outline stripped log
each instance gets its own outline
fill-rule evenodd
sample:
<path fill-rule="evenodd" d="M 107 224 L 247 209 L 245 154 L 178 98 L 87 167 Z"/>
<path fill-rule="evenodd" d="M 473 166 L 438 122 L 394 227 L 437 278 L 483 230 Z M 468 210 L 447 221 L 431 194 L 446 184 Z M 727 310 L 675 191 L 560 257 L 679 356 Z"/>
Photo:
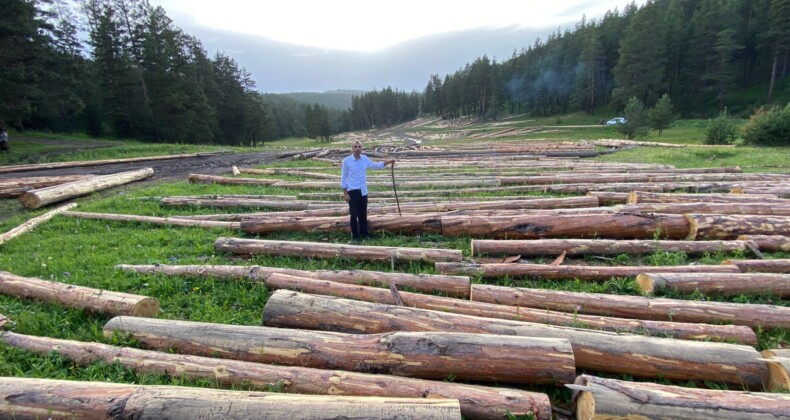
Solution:
<path fill-rule="evenodd" d="M 772 194 L 782 198 L 790 198 L 790 188 L 786 187 L 768 186 L 764 187 L 754 186 L 740 186 L 740 187 L 731 188 L 730 192 L 736 194 Z"/>
<path fill-rule="evenodd" d="M 767 386 L 767 390 L 772 391 L 786 391 L 790 390 L 790 349 L 768 349 L 760 352 L 769 367 L 769 381 Z"/>
<path fill-rule="evenodd" d="M 263 323 L 270 326 L 366 333 L 379 333 L 397 331 L 439 331 L 536 337 L 564 338 L 570 340 L 578 367 L 597 371 L 631 375 L 638 377 L 700 381 L 709 380 L 725 382 L 760 390 L 767 379 L 767 367 L 764 362 L 757 360 L 761 355 L 751 346 L 650 337 L 498 319 L 485 318 L 413 308 L 363 302 L 331 297 L 311 295 L 279 289 L 270 296 L 264 309 Z"/>
<path fill-rule="evenodd" d="M 237 176 L 241 175 L 241 172 L 237 166 L 233 165 L 231 168 L 231 171 L 233 176 Z"/>
<path fill-rule="evenodd" d="M 403 418 L 460 419 L 460 407 L 457 400 L 439 399 L 294 395 L 276 393 L 245 391 L 234 391 L 186 387 L 118 384 L 103 382 L 89 382 L 9 377 L 1 377 L 0 382 L 0 398 L 4 403 L 0 408 L 0 417 L 23 419 L 52 418 L 63 419 L 79 418 L 102 419 L 188 419 L 192 418 L 225 420 L 259 418 L 318 419 L 348 418 L 349 413 L 358 418 Z"/>
<path fill-rule="evenodd" d="M 77 206 L 77 203 L 70 203 L 50 211 L 44 214 L 31 219 L 20 225 L 0 235 L 0 245 L 3 245 L 5 242 L 32 230 L 37 226 L 49 220 L 56 215 L 64 212 Z"/>
<path fill-rule="evenodd" d="M 172 155 L 154 156 L 134 158 L 112 159 L 105 160 L 77 161 L 49 163 L 18 165 L 13 165 L 0 167 L 0 173 L 22 172 L 23 171 L 53 169 L 90 166 L 97 166 L 111 164 L 163 160 L 200 157 L 210 156 L 223 153 L 225 152 L 207 152 L 203 153 L 199 153 Z"/>
<path fill-rule="evenodd" d="M 224 208 L 241 207 L 266 208 L 289 210 L 306 210 L 310 203 L 306 202 L 275 200 L 269 200 L 246 198 L 219 198 L 215 199 L 205 198 L 181 197 L 165 197 L 160 200 L 159 204 L 163 206 L 194 206 Z"/>
<path fill-rule="evenodd" d="M 511 185 L 530 184 L 534 185 L 545 184 L 560 184 L 577 182 L 581 181 L 591 183 L 622 183 L 626 182 L 634 183 L 691 182 L 730 181 L 746 182 L 751 181 L 763 181 L 786 182 L 790 179 L 786 174 L 779 174 L 754 173 L 746 174 L 741 173 L 681 174 L 664 173 L 660 174 L 642 173 L 599 173 L 594 176 L 583 174 L 559 174 L 546 176 L 497 177 L 501 185 Z"/>
<path fill-rule="evenodd" d="M 89 194 L 98 191 L 144 179 L 151 177 L 155 173 L 151 167 L 138 170 L 118 173 L 108 175 L 98 176 L 83 180 L 28 191 L 19 196 L 19 200 L 25 207 L 33 209 L 48 205 L 54 203 Z"/>
<path fill-rule="evenodd" d="M 699 213 L 755 215 L 790 216 L 790 199 L 785 203 L 770 205 L 760 202 L 744 203 L 740 202 L 734 203 L 700 202 L 694 203 L 690 202 L 680 203 L 643 203 L 623 206 L 618 208 L 619 211 L 626 212 L 651 212 L 667 214 L 676 214 Z"/>
<path fill-rule="evenodd" d="M 746 272 L 777 273 L 790 273 L 790 259 L 777 259 L 755 260 L 733 259 L 722 261 L 722 264 L 733 265 L 737 266 L 741 272 Z"/>
<path fill-rule="evenodd" d="M 590 237 L 616 239 L 644 239 L 653 238 L 657 235 L 665 239 L 682 239 L 688 235 L 688 222 L 682 215 L 647 215 L 613 214 L 551 215 L 535 214 L 537 215 L 492 217 L 460 216 L 441 216 L 441 231 L 443 236 L 456 236 L 467 235 L 476 237 L 518 239 L 533 239 L 557 237 L 586 238 Z"/>
<path fill-rule="evenodd" d="M 232 222 L 205 220 L 181 219 L 177 217 L 164 217 L 144 216 L 120 214 L 81 212 L 65 211 L 62 215 L 71 217 L 100 220 L 124 221 L 142 223 L 148 223 L 157 225 L 214 228 L 223 228 L 236 230 L 240 229 L 240 222 Z"/>
<path fill-rule="evenodd" d="M 425 181 L 403 181 L 395 183 L 398 187 L 409 188 L 463 187 L 494 187 L 500 185 L 496 179 L 475 179 L 471 180 L 440 180 L 427 182 Z M 338 182 L 334 181 L 287 181 L 279 180 L 272 185 L 282 188 L 299 189 L 313 189 L 338 188 Z M 368 187 L 391 185 L 391 182 L 380 181 L 382 182 L 368 182 Z"/>
<path fill-rule="evenodd" d="M 242 218 L 241 227 L 246 233 L 261 234 L 266 234 L 284 231 L 293 232 L 350 232 L 350 222 L 348 216 L 338 217 L 263 217 Z M 438 214 L 425 213 L 417 215 L 368 215 L 368 229 L 372 232 L 388 232 L 409 234 L 426 233 L 441 233 L 441 220 Z"/>
<path fill-rule="evenodd" d="M 143 317 L 156 317 L 159 311 L 159 304 L 156 298 L 91 288 L 28 277 L 22 277 L 0 270 L 0 293 L 5 295 L 59 304 L 63 306 L 113 315 L 129 315 Z"/>
<path fill-rule="evenodd" d="M 700 340 L 732 341 L 750 345 L 757 345 L 757 337 L 753 330 L 744 326 L 731 326 L 636 320 L 574 314 L 485 303 L 405 292 L 399 292 L 402 304 L 411 307 L 490 318 L 505 319 L 555 325 L 571 326 L 580 328 L 674 337 L 683 339 Z M 330 281 L 305 278 L 284 274 L 274 273 L 267 277 L 265 281 L 267 287 L 272 290 L 283 289 L 328 296 L 333 296 L 376 303 L 397 304 L 396 300 L 388 289 L 343 284 Z"/>
<path fill-rule="evenodd" d="M 790 237 L 779 235 L 741 235 L 736 239 L 752 242 L 756 244 L 760 250 L 772 252 L 790 252 Z"/>
<path fill-rule="evenodd" d="M 228 177 L 200 174 L 189 174 L 188 178 L 190 183 L 211 183 L 227 185 L 272 185 L 280 180 L 274 179 L 246 178 Z"/>
<path fill-rule="evenodd" d="M 502 263 L 476 264 L 453 262 L 435 262 L 435 268 L 438 273 L 452 275 L 480 276 L 484 278 L 511 277 L 532 277 L 548 279 L 608 280 L 614 277 L 634 277 L 644 272 L 667 273 L 703 272 L 718 273 L 736 273 L 740 271 L 736 266 L 718 265 L 655 266 L 593 266 L 571 265 L 522 264 Z"/>
<path fill-rule="evenodd" d="M 667 193 L 657 193 L 641 191 L 632 191 L 628 197 L 627 204 L 660 203 L 704 202 L 718 202 L 722 203 L 733 202 L 765 202 L 765 200 L 775 201 L 780 200 L 776 195 L 770 194 L 689 194 Z"/>
<path fill-rule="evenodd" d="M 714 418 L 735 420 L 748 419 L 769 419 L 790 418 L 790 395 L 786 394 L 703 389 L 664 385 L 642 382 L 634 382 L 584 375 L 580 375 L 574 385 L 568 385 L 574 392 L 573 401 L 575 405 L 576 419 L 692 419 L 706 420 Z"/>
<path fill-rule="evenodd" d="M 472 256 L 495 255 L 547 256 L 555 256 L 565 252 L 567 256 L 599 255 L 642 254 L 651 254 L 657 252 L 683 252 L 694 255 L 704 253 L 748 251 L 747 241 L 692 241 L 658 240 L 617 240 L 595 239 L 552 239 L 530 240 L 491 240 L 471 239 Z"/>
<path fill-rule="evenodd" d="M 402 273 L 359 270 L 321 270 L 311 271 L 283 268 L 259 266 L 199 265 L 158 265 L 119 265 L 115 267 L 122 270 L 146 274 L 186 275 L 191 276 L 209 276 L 221 278 L 246 278 L 254 280 L 266 280 L 273 274 L 277 273 L 306 278 L 327 280 L 333 282 L 358 285 L 385 285 L 392 284 L 400 288 L 405 287 L 422 292 L 431 293 L 437 292 L 453 297 L 468 299 L 470 290 L 470 279 L 465 276 L 456 276 Z"/>
<path fill-rule="evenodd" d="M 54 351 L 76 363 L 84 365 L 103 360 L 107 364 L 118 363 L 140 374 L 160 375 L 165 374 L 174 377 L 211 379 L 224 386 L 243 386 L 263 390 L 280 386 L 283 392 L 300 394 L 390 397 L 459 399 L 463 418 L 478 419 L 504 418 L 507 412 L 517 415 L 534 414 L 536 419 L 551 420 L 551 407 L 547 394 L 506 388 L 481 386 L 343 371 L 271 365 L 224 359 L 167 353 L 94 343 L 30 336 L 7 332 L 0 334 L 0 341 L 9 346 L 46 355 Z"/>
<path fill-rule="evenodd" d="M 462 254 L 460 250 L 374 246 L 334 244 L 311 242 L 260 240 L 249 239 L 220 237 L 215 242 L 214 247 L 217 252 L 229 252 L 239 255 L 251 255 L 256 254 L 324 258 L 345 258 L 368 261 L 422 261 L 426 262 L 449 261 L 462 261 Z"/>
<path fill-rule="evenodd" d="M 107 322 L 104 328 L 105 336 L 117 332 L 132 334 L 144 346 L 165 350 L 171 348 L 182 353 L 275 364 L 387 374 L 428 379 L 445 379 L 450 372 L 460 379 L 517 383 L 566 383 L 573 380 L 575 373 L 574 357 L 568 339 L 519 337 L 437 332 L 394 332 L 382 334 L 346 334 L 263 327 L 245 326 L 125 317 L 116 317 Z"/>
<path fill-rule="evenodd" d="M 597 197 L 599 200 L 600 205 L 605 205 L 626 204 L 628 200 L 629 193 L 623 192 L 601 191 L 589 191 L 586 195 Z"/>
<path fill-rule="evenodd" d="M 784 297 L 790 295 L 790 275 L 769 273 L 656 273 L 648 272 L 640 274 L 636 277 L 636 284 L 643 294 L 650 295 L 664 289 L 676 290 L 682 293 L 691 293 L 699 291 L 707 295 L 730 296 L 737 296 L 742 294 L 751 295 L 770 295 Z"/>
<path fill-rule="evenodd" d="M 93 178 L 96 175 L 90 174 L 86 175 L 69 175 L 38 177 L 28 177 L 5 179 L 0 179 L 0 198 L 10 198 L 17 197 L 26 191 L 34 189 L 38 189 L 70 182 Z"/>
<path fill-rule="evenodd" d="M 706 240 L 729 239 L 735 239 L 741 235 L 777 235 L 790 236 L 790 216 L 766 216 L 732 215 L 690 214 L 686 214 L 689 226 L 689 231 L 687 239 L 694 240 L 702 239 Z"/>
<path fill-rule="evenodd" d="M 576 313 L 594 314 L 627 318 L 658 320 L 670 320 L 676 322 L 705 323 L 720 323 L 724 322 L 753 327 L 774 328 L 790 328 L 790 307 L 772 305 L 703 301 L 691 301 L 687 300 L 634 296 L 570 292 L 541 289 L 515 288 L 490 285 L 473 284 L 471 297 L 475 301 Z"/>

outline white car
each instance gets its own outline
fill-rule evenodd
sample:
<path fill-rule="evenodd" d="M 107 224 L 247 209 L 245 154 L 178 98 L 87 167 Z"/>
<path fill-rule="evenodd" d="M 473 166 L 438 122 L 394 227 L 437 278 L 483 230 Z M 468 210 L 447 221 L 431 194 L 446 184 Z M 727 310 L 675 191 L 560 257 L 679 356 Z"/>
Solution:
<path fill-rule="evenodd" d="M 627 123 L 627 119 L 623 117 L 615 117 L 606 122 L 606 125 L 614 125 L 623 124 Z"/>

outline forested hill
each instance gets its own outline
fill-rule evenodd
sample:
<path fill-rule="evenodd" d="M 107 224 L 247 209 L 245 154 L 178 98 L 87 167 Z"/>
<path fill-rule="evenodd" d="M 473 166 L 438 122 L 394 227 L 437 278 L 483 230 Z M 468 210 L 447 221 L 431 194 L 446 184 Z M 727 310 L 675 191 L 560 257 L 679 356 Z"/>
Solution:
<path fill-rule="evenodd" d="M 323 92 L 299 92 L 287 93 L 281 94 L 295 100 L 307 104 L 318 104 L 325 107 L 340 110 L 346 110 L 352 108 L 352 98 L 355 96 L 360 96 L 364 94 L 364 91 L 350 90 L 334 90 Z"/>
<path fill-rule="evenodd" d="M 765 104 L 786 102 L 790 96 L 787 80 L 790 43 L 790 0 L 653 0 L 639 8 L 632 3 L 621 10 L 609 11 L 603 18 L 578 22 L 572 30 L 558 31 L 543 41 L 539 40 L 510 59 L 497 63 L 484 56 L 478 58 L 455 73 L 443 77 L 432 75 L 425 90 L 426 110 L 449 118 L 461 115 L 491 115 L 504 110 L 549 115 L 582 109 L 590 113 L 602 105 L 616 110 L 634 96 L 650 107 L 666 92 L 683 116 L 702 117 L 716 114 L 726 105 L 732 113 L 747 115 L 755 108 Z"/>
<path fill-rule="evenodd" d="M 254 145 L 261 141 L 293 136 L 327 138 L 340 131 L 393 125 L 427 113 L 452 118 L 464 115 L 487 117 L 504 112 L 549 115 L 581 110 L 591 113 L 603 107 L 617 111 L 634 96 L 650 107 L 666 92 L 683 117 L 704 117 L 717 114 L 725 105 L 732 114 L 748 115 L 758 106 L 786 102 L 790 96 L 788 73 L 790 42 L 790 0 L 653 0 L 638 8 L 634 3 L 596 19 L 579 21 L 572 29 L 556 32 L 499 62 L 482 55 L 449 76 L 427 75 L 424 92 L 402 92 L 390 87 L 350 96 L 350 108 L 336 107 L 301 94 L 291 97 L 261 94 L 247 71 L 222 51 L 209 56 L 201 41 L 178 28 L 161 7 L 153 7 L 145 0 L 82 0 L 77 11 L 61 0 L 4 0 L 0 22 L 0 119 L 18 130 L 32 129 L 166 142 Z M 84 24 L 88 34 L 85 44 L 79 39 L 76 21 Z"/>

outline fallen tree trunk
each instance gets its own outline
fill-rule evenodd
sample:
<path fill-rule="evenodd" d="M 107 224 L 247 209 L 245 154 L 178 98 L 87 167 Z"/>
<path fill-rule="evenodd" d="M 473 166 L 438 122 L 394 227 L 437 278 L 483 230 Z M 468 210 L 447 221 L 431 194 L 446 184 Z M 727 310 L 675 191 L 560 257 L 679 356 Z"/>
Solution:
<path fill-rule="evenodd" d="M 765 359 L 769 367 L 769 381 L 765 389 L 771 391 L 786 391 L 790 390 L 790 349 L 769 349 L 761 351 L 761 354 Z"/>
<path fill-rule="evenodd" d="M 189 174 L 188 178 L 190 183 L 213 183 L 227 185 L 271 185 L 281 181 L 276 179 L 247 178 L 229 177 L 199 174 Z"/>
<path fill-rule="evenodd" d="M 294 395 L 262 392 L 217 390 L 187 387 L 140 385 L 25 378 L 3 377 L 0 381 L 0 398 L 5 402 L 0 408 L 0 416 L 11 418 L 90 418 L 94 419 L 115 418 L 129 419 L 190 418 L 213 419 L 247 419 L 253 417 L 301 419 L 333 419 L 345 417 L 350 413 L 361 418 L 394 418 L 407 417 L 433 419 L 460 419 L 460 407 L 457 400 L 439 399 Z"/>
<path fill-rule="evenodd" d="M 263 323 L 270 326 L 366 333 L 380 333 L 396 331 L 439 331 L 536 337 L 564 338 L 570 340 L 578 367 L 603 372 L 631 375 L 637 377 L 701 381 L 708 380 L 719 381 L 761 390 L 767 376 L 767 368 L 764 362 L 757 360 L 760 356 L 754 348 L 742 345 L 669 339 L 613 333 L 498 319 L 485 318 L 405 307 L 370 303 L 330 297 L 303 294 L 279 289 L 270 296 L 264 309 Z"/>
<path fill-rule="evenodd" d="M 760 250 L 772 252 L 790 252 L 790 237 L 779 235 L 741 235 L 736 239 L 755 243 Z"/>
<path fill-rule="evenodd" d="M 70 203 L 31 219 L 20 225 L 0 235 L 0 246 L 4 244 L 5 242 L 32 230 L 37 226 L 49 220 L 56 215 L 64 212 L 77 206 L 77 203 Z"/>
<path fill-rule="evenodd" d="M 116 159 L 84 161 L 79 161 L 48 163 L 20 165 L 13 165 L 0 167 L 0 173 L 22 172 L 23 171 L 53 169 L 88 166 L 97 166 L 109 164 L 125 163 L 147 161 L 163 160 L 209 156 L 224 153 L 222 152 L 207 152 L 205 153 L 200 153 L 173 155 L 155 156 L 147 157 Z"/>
<path fill-rule="evenodd" d="M 573 400 L 577 419 L 623 419 L 627 418 L 652 419 L 746 419 L 769 418 L 773 419 L 790 417 L 790 395 L 786 394 L 702 389 L 603 378 L 587 375 L 581 375 L 576 379 L 575 384 L 567 386 L 574 390 Z"/>
<path fill-rule="evenodd" d="M 17 197 L 27 191 L 34 189 L 38 189 L 70 182 L 88 179 L 96 176 L 90 173 L 86 175 L 67 175 L 43 177 L 29 177 L 5 179 L 0 179 L 0 198 L 10 198 Z"/>
<path fill-rule="evenodd" d="M 480 276 L 484 278 L 509 277 L 532 277 L 549 279 L 607 280 L 614 277 L 634 277 L 644 272 L 669 273 L 703 272 L 718 273 L 736 273 L 740 271 L 736 266 L 716 265 L 659 266 L 593 266 L 505 263 L 473 264 L 458 262 L 435 262 L 435 268 L 438 273 L 452 275 Z"/>
<path fill-rule="evenodd" d="M 268 255 L 326 258 L 345 258 L 368 261 L 422 261 L 426 262 L 449 261 L 462 261 L 462 254 L 460 250 L 374 246 L 333 244 L 313 242 L 277 241 L 219 237 L 215 242 L 215 250 L 219 252 L 229 252 L 239 255 L 263 254 Z"/>
<path fill-rule="evenodd" d="M 143 318 L 115 317 L 104 326 L 105 335 L 112 335 L 114 331 L 132 335 L 145 346 L 161 349 L 171 348 L 183 353 L 257 362 L 320 368 L 329 368 L 371 373 L 380 373 L 428 379 L 444 379 L 449 372 L 461 379 L 516 383 L 566 383 L 573 380 L 575 373 L 574 355 L 567 340 L 526 337 L 494 336 L 489 335 L 428 332 L 373 334 L 345 334 L 262 327 L 240 326 L 169 320 L 165 321 Z"/>
<path fill-rule="evenodd" d="M 637 320 L 574 314 L 485 303 L 405 292 L 399 292 L 402 304 L 411 307 L 490 318 L 505 319 L 553 325 L 561 325 L 589 329 L 674 337 L 683 339 L 698 340 L 732 341 L 750 345 L 757 345 L 757 336 L 750 328 L 743 326 L 730 326 Z M 390 290 L 386 289 L 343 284 L 321 279 L 313 279 L 284 274 L 273 273 L 264 280 L 268 288 L 273 290 L 282 289 L 297 291 L 305 293 L 339 297 L 376 303 L 398 304 Z"/>
<path fill-rule="evenodd" d="M 601 255 L 640 254 L 651 254 L 657 252 L 683 252 L 694 255 L 704 253 L 749 251 L 748 241 L 692 241 L 670 240 L 617 240 L 595 239 L 552 239 L 530 240 L 491 240 L 471 239 L 472 256 L 495 255 L 520 255 L 524 257 L 537 256 L 555 256 L 565 252 L 567 256 Z"/>
<path fill-rule="evenodd" d="M 682 239 L 688 235 L 688 222 L 682 215 L 648 215 L 614 214 L 550 215 L 537 214 L 537 215 L 493 217 L 455 216 L 441 216 L 441 233 L 445 236 L 462 236 L 467 235 L 477 237 L 515 239 L 533 239 L 557 237 L 587 238 L 591 237 L 615 239 L 644 239 L 653 238 L 657 235 L 665 239 Z"/>
<path fill-rule="evenodd" d="M 0 271 L 0 294 L 58 304 L 67 307 L 80 309 L 112 315 L 129 315 L 143 317 L 156 317 L 159 311 L 159 303 L 155 298 L 125 293 L 91 288 L 28 277 L 17 276 L 8 272 Z"/>
<path fill-rule="evenodd" d="M 276 273 L 305 278 L 325 280 L 340 283 L 359 285 L 385 285 L 392 284 L 399 288 L 406 287 L 415 290 L 428 293 L 438 292 L 452 297 L 463 298 L 469 298 L 470 282 L 469 277 L 461 276 L 455 276 L 380 272 L 360 270 L 323 270 L 311 271 L 260 266 L 196 265 L 183 265 L 179 266 L 165 265 L 118 265 L 119 269 L 145 274 L 156 274 L 202 276 L 210 276 L 222 278 L 246 278 L 254 280 L 266 280 L 272 275 Z"/>
<path fill-rule="evenodd" d="M 686 214 L 685 216 L 688 220 L 689 228 L 688 239 L 692 240 L 703 239 L 707 240 L 724 239 L 735 239 L 741 235 L 777 235 L 790 236 L 790 216 L 766 216 L 732 215 Z"/>
<path fill-rule="evenodd" d="M 144 169 L 94 177 L 88 179 L 66 183 L 45 188 L 32 190 L 26 192 L 19 196 L 19 200 L 25 207 L 33 209 L 39 208 L 54 203 L 89 194 L 94 192 L 144 179 L 153 176 L 154 172 L 153 168 L 144 168 Z"/>
<path fill-rule="evenodd" d="M 712 194 L 714 193 L 703 194 L 656 193 L 641 191 L 632 191 L 628 197 L 627 204 L 662 203 L 704 202 L 717 202 L 721 203 L 738 202 L 745 202 L 749 203 L 780 200 L 776 195 L 770 194 Z"/>
<path fill-rule="evenodd" d="M 687 300 L 620 295 L 571 292 L 541 289 L 515 288 L 490 285 L 473 284 L 471 298 L 475 301 L 574 313 L 594 314 L 629 318 L 698 323 L 720 323 L 725 322 L 757 328 L 790 328 L 790 307 L 771 305 Z"/>
<path fill-rule="evenodd" d="M 476 419 L 487 419 L 504 416 L 508 411 L 515 415 L 526 415 L 533 412 L 536 419 L 551 420 L 551 407 L 547 394 L 506 388 L 481 386 L 334 370 L 281 366 L 240 361 L 160 352 L 95 343 L 29 336 L 7 332 L 0 334 L 0 341 L 9 346 L 46 355 L 54 351 L 76 363 L 84 365 L 103 360 L 107 364 L 118 363 L 140 374 L 153 375 L 165 374 L 174 377 L 211 379 L 224 386 L 251 386 L 262 390 L 279 386 L 287 393 L 303 394 L 414 398 L 436 398 L 459 399 L 463 418 Z"/>
<path fill-rule="evenodd" d="M 337 217 L 255 217 L 242 219 L 241 227 L 246 233 L 265 234 L 284 231 L 293 232 L 350 232 L 350 222 L 347 216 Z M 421 214 L 417 215 L 368 215 L 368 227 L 370 232 L 386 232 L 415 234 L 420 233 L 441 233 L 441 223 L 440 216 L 435 214 Z"/>
<path fill-rule="evenodd" d="M 741 272 L 777 273 L 790 273 L 790 259 L 777 259 L 755 260 L 732 259 L 723 261 L 722 264 L 733 265 L 737 266 Z"/>
<path fill-rule="evenodd" d="M 767 273 L 658 273 L 647 272 L 637 275 L 636 280 L 637 287 L 645 294 L 650 295 L 664 289 L 676 290 L 683 293 L 691 293 L 699 291 L 707 295 L 730 296 L 737 296 L 742 294 L 751 295 L 769 295 L 783 297 L 790 295 L 790 275 Z"/>
<path fill-rule="evenodd" d="M 125 221 L 133 222 L 148 223 L 157 225 L 178 226 L 189 226 L 209 228 L 224 228 L 236 230 L 240 229 L 240 222 L 230 222 L 205 220 L 183 219 L 176 217 L 160 217 L 102 213 L 78 212 L 67 211 L 63 212 L 63 216 L 100 220 Z"/>

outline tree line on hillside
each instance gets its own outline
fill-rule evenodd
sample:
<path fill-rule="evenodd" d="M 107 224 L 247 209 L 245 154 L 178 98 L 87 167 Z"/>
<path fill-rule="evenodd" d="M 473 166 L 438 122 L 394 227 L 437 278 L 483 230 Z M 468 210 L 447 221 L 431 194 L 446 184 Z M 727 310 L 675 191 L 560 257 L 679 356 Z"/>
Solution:
<path fill-rule="evenodd" d="M 699 117 L 718 113 L 726 105 L 733 112 L 748 114 L 754 107 L 774 101 L 779 84 L 787 80 L 790 45 L 790 0 L 652 0 L 638 8 L 633 2 L 620 11 L 609 11 L 601 19 L 583 19 L 571 30 L 553 32 L 546 41 L 539 40 L 499 64 L 483 55 L 444 79 L 432 74 L 424 90 L 424 111 L 446 118 L 464 116 L 495 117 L 499 112 L 528 113 L 545 116 L 579 110 L 592 114 L 602 105 L 620 111 L 632 97 L 649 107 L 654 106 L 663 94 L 668 94 L 682 116 Z M 744 103 L 743 98 L 731 99 L 728 94 L 757 85 L 767 85 L 767 93 L 755 101 Z"/>
<path fill-rule="evenodd" d="M 583 19 L 572 30 L 558 31 L 498 63 L 483 56 L 444 78 L 432 74 L 423 92 L 404 92 L 390 87 L 353 95 L 349 109 L 337 109 L 316 103 L 306 104 L 283 95 L 259 93 L 249 73 L 221 51 L 210 57 L 199 40 L 176 27 L 163 8 L 151 6 L 147 0 L 81 0 L 74 10 L 65 0 L 4 0 L 0 23 L 0 118 L 14 128 L 63 132 L 83 132 L 93 135 L 161 142 L 249 145 L 287 137 L 308 137 L 323 141 L 342 131 L 388 127 L 425 115 L 453 118 L 468 116 L 490 118 L 502 112 L 550 115 L 582 110 L 592 114 L 603 106 L 620 111 L 632 98 L 651 109 L 665 93 L 683 117 L 715 115 L 726 105 L 732 114 L 748 114 L 752 109 L 788 94 L 787 77 L 790 46 L 790 0 L 653 0 L 638 8 L 633 2 L 596 20 Z M 757 100 L 733 97 L 733 93 L 764 86 L 768 93 Z M 87 36 L 85 43 L 79 39 L 80 27 Z"/>

